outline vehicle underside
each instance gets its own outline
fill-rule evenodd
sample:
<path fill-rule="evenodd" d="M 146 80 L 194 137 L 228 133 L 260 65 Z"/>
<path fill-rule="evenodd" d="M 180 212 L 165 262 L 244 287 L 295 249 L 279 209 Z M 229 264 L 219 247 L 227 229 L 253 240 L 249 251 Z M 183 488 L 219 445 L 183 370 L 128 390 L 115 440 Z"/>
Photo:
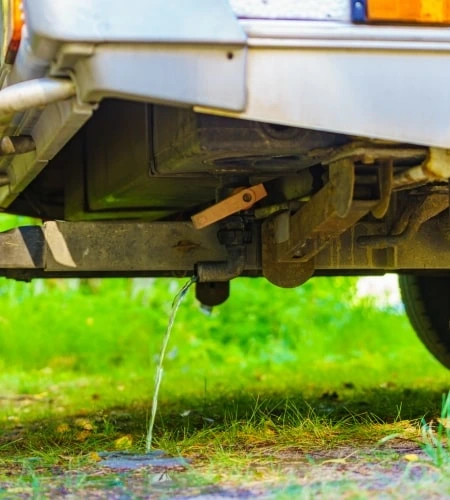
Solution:
<path fill-rule="evenodd" d="M 448 180 L 450 170 L 447 150 L 379 140 L 371 140 L 346 135 L 196 113 L 190 109 L 112 99 L 103 101 L 94 115 L 29 185 L 13 201 L 8 211 L 49 221 L 78 221 L 56 223 L 67 241 L 75 267 L 66 266 L 51 246 L 41 273 L 37 265 L 28 271 L 29 276 L 46 273 L 119 273 L 177 276 L 197 273 L 201 282 L 226 282 L 239 275 L 264 276 L 278 286 L 289 287 L 300 285 L 313 275 L 383 273 L 389 271 L 435 271 L 450 267 L 448 256 Z"/>
<path fill-rule="evenodd" d="M 404 28 L 371 27 L 342 22 L 329 33 L 324 24 L 289 21 L 238 21 L 226 2 L 201 1 L 196 10 L 226 8 L 230 30 L 214 41 L 215 32 L 188 34 L 159 33 L 156 42 L 139 35 L 140 23 L 135 28 L 136 41 L 113 36 L 114 15 L 100 43 L 95 30 L 70 36 L 70 15 L 64 18 L 68 36 L 41 24 L 39 4 L 58 17 L 57 2 L 50 0 L 24 2 L 29 34 L 27 49 L 5 73 L 6 91 L 26 82 L 25 73 L 42 80 L 42 85 L 73 85 L 73 93 L 16 108 L 0 99 L 1 120 L 0 207 L 4 212 L 31 216 L 44 220 L 44 225 L 24 227 L 0 234 L 0 273 L 11 278 L 98 276 L 196 276 L 198 300 L 213 307 L 228 298 L 230 281 L 239 276 L 264 277 L 279 287 L 297 287 L 314 276 L 401 273 L 407 310 L 423 340 L 444 364 L 450 365 L 449 341 L 444 349 L 441 340 L 448 337 L 448 285 L 450 281 L 449 220 L 450 139 L 448 132 L 450 99 L 438 91 L 448 75 L 441 68 L 450 51 L 450 39 L 438 28 L 422 28 L 423 39 Z M 112 3 L 123 17 L 130 16 L 117 1 Z M 425 61 L 433 77 L 432 82 L 420 67 Z M 77 2 L 67 2 L 66 8 L 77 13 Z M 426 106 L 419 98 L 426 95 Z"/>

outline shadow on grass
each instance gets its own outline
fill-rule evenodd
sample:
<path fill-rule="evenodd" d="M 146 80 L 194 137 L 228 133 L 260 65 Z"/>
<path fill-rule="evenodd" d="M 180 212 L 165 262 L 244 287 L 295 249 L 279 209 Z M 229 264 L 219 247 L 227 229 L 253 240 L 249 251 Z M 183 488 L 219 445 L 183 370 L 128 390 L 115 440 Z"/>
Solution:
<path fill-rule="evenodd" d="M 208 399 L 181 399 L 161 401 L 155 429 L 156 444 L 172 448 L 183 447 L 183 443 L 195 443 L 196 438 L 204 438 L 227 434 L 227 440 L 231 440 L 236 433 L 270 431 L 274 443 L 280 431 L 286 432 L 290 429 L 314 430 L 320 432 L 321 427 L 332 428 L 338 433 L 343 429 L 355 431 L 368 425 L 391 424 L 402 421 L 436 420 L 440 416 L 443 390 L 435 389 L 413 389 L 379 388 L 363 391 L 355 390 L 350 384 L 338 392 L 326 392 L 315 397 L 305 397 L 300 393 L 280 394 L 272 393 L 256 394 L 248 392 L 232 393 Z M 121 406 L 112 406 L 93 411 L 68 411 L 61 417 L 50 406 L 47 418 L 29 418 L 21 424 L 6 422 L 0 437 L 0 455 L 10 455 L 14 453 L 33 453 L 37 450 L 62 453 L 70 449 L 71 454 L 94 450 L 111 449 L 121 437 L 128 435 L 134 449 L 143 449 L 148 420 L 150 403 L 146 404 L 141 403 Z M 368 434 L 368 439 L 377 438 Z"/>

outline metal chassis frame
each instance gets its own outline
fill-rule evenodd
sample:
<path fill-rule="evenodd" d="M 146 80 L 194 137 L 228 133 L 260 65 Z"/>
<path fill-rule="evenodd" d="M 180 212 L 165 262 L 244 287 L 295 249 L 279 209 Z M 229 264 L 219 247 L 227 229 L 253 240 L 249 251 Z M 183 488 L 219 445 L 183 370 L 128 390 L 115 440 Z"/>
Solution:
<path fill-rule="evenodd" d="M 227 252 L 217 239 L 217 225 L 197 231 L 190 222 L 157 222 L 145 223 L 123 222 L 48 222 L 41 226 L 28 226 L 0 233 L 0 274 L 17 279 L 30 279 L 35 277 L 120 276 L 165 276 L 180 277 L 196 273 L 197 263 L 227 261 Z M 332 274 L 336 272 L 352 274 L 383 273 L 389 271 L 429 272 L 450 270 L 450 248 L 446 232 L 447 214 L 443 213 L 424 224 L 414 239 L 396 247 L 371 249 L 357 244 L 358 238 L 363 235 L 380 235 L 383 230 L 387 233 L 391 222 L 389 216 L 383 224 L 378 221 L 362 221 L 332 241 L 315 257 L 312 269 L 310 262 L 300 263 L 297 272 L 307 271 L 308 275 L 315 274 Z M 242 276 L 262 276 L 261 236 L 259 227 L 255 226 L 252 241 L 246 248 L 246 261 Z"/>

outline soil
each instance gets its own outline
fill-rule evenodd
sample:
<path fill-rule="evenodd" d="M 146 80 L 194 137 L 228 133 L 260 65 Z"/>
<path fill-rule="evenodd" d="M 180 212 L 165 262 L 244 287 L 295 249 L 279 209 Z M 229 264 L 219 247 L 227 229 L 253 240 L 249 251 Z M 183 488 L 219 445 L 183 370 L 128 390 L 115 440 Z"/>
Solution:
<path fill-rule="evenodd" d="M 255 460 L 252 472 L 254 478 L 259 469 L 261 480 L 246 484 L 243 479 L 213 479 L 209 484 L 205 477 L 205 458 L 191 461 L 190 465 L 169 461 L 167 466 L 156 466 L 128 467 L 121 461 L 122 467 L 105 466 L 104 459 L 73 470 L 55 467 L 50 470 L 36 465 L 33 470 L 35 481 L 28 481 L 22 486 L 12 479 L 19 471 L 11 471 L 11 481 L 0 482 L 0 494 L 2 498 L 66 498 L 115 499 L 122 500 L 147 498 L 202 499 L 253 498 L 450 498 L 450 482 L 448 476 L 432 465 L 423 450 L 412 442 L 395 439 L 378 448 L 357 448 L 345 447 L 306 454 L 295 448 L 279 451 L 267 448 L 262 451 L 261 461 Z M 267 462 L 271 463 L 269 475 Z"/>

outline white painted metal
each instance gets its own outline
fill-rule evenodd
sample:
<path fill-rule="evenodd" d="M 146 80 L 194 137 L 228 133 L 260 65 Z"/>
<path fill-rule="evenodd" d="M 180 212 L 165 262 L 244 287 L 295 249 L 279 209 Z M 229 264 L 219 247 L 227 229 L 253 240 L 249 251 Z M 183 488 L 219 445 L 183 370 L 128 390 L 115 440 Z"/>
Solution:
<path fill-rule="evenodd" d="M 309 47 L 356 48 L 361 49 L 368 48 L 389 49 L 402 47 L 409 50 L 428 50 L 441 47 L 445 49 L 449 47 L 441 44 L 450 43 L 450 28 L 444 27 L 427 27 L 364 25 L 338 22 L 269 20 L 241 20 L 240 23 L 248 38 L 247 44 L 253 46 L 263 46 L 270 47 L 274 46 L 293 47 Z"/>
<path fill-rule="evenodd" d="M 331 20 L 350 21 L 350 0 L 230 0 L 230 4 L 236 15 L 242 18 L 261 19 L 292 19 Z"/>
<path fill-rule="evenodd" d="M 28 44 L 35 61 L 57 61 L 52 70 L 54 75 L 71 71 L 80 89 L 79 95 L 87 101 L 99 101 L 105 97 L 116 97 L 184 105 L 201 105 L 238 111 L 244 109 L 246 96 L 245 70 L 246 36 L 227 0 L 198 0 L 188 3 L 184 0 L 127 0 L 25 0 L 24 4 L 27 24 Z"/>
<path fill-rule="evenodd" d="M 74 43 L 168 43 L 240 45 L 245 43 L 245 36 L 227 0 L 197 0 L 190 2 L 181 0 L 24 0 L 24 8 L 31 42 L 35 55 L 43 58 L 52 59 L 64 43 Z"/>
<path fill-rule="evenodd" d="M 246 72 L 246 50 L 240 47 L 230 47 L 226 50 L 216 46 L 175 45 L 160 44 L 152 46 L 141 44 L 104 44 L 95 48 L 95 52 L 89 57 L 82 57 L 74 66 L 74 77 L 78 84 L 80 98 L 87 102 L 97 102 L 106 97 L 113 97 L 177 105 L 201 105 L 237 111 L 245 110 L 246 100 L 245 78 Z"/>
<path fill-rule="evenodd" d="M 13 65 L 6 68 L 8 73 L 5 85 L 13 85 L 20 82 L 33 79 L 45 77 L 48 73 L 50 62 L 48 59 L 43 59 L 36 56 L 30 44 L 30 41 L 26 27 L 24 25 L 20 47 Z"/>
<path fill-rule="evenodd" d="M 450 94 L 447 90 L 450 79 L 450 30 L 445 28 L 394 28 L 349 26 L 338 23 L 327 23 L 329 30 L 322 23 L 253 21 L 245 24 L 249 39 L 247 84 L 248 100 L 245 112 L 233 114 L 200 108 L 196 110 L 248 119 L 430 146 L 450 148 Z"/>

